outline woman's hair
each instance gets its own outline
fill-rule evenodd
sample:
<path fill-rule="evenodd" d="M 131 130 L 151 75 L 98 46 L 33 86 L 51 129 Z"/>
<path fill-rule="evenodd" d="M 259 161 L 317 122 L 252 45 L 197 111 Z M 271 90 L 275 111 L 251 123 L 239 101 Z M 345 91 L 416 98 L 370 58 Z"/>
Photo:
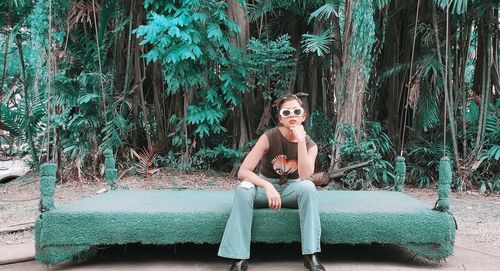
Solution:
<path fill-rule="evenodd" d="M 307 96 L 307 94 L 305 93 L 299 92 L 301 93 L 292 94 L 288 94 L 277 99 L 275 101 L 273 105 L 276 109 L 278 112 L 281 108 L 282 104 L 288 101 L 295 100 L 298 102 L 301 107 L 303 107 L 303 103 L 300 97 Z"/>

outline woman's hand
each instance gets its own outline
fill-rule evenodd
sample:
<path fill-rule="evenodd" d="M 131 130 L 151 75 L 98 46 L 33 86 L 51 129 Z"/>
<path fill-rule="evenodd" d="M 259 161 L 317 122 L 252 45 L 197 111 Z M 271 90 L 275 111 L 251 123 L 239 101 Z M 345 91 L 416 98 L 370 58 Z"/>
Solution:
<path fill-rule="evenodd" d="M 269 206 L 269 208 L 274 209 L 276 210 L 281 208 L 281 197 L 280 195 L 275 188 L 271 183 L 267 183 L 269 184 L 264 187 L 266 192 L 267 197 Z"/>
<path fill-rule="evenodd" d="M 303 125 L 298 125 L 296 126 L 290 128 L 290 129 L 294 136 L 297 141 L 304 141 L 306 137 L 306 132 Z"/>

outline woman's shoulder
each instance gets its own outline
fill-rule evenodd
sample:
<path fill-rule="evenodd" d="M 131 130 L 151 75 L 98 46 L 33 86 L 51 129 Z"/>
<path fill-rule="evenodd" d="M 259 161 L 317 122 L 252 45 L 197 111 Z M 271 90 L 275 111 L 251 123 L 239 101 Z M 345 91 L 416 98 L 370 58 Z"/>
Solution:
<path fill-rule="evenodd" d="M 262 134 L 265 135 L 268 137 L 275 135 L 278 131 L 279 133 L 279 127 L 274 127 L 272 128 L 271 128 L 267 130 Z"/>

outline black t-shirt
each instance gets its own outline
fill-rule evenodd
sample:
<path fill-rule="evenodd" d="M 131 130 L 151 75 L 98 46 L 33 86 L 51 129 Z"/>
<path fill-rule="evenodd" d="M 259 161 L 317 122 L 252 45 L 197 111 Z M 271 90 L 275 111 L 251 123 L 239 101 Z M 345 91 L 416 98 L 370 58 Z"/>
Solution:
<path fill-rule="evenodd" d="M 290 142 L 280 133 L 279 127 L 275 127 L 265 132 L 269 142 L 269 148 L 261 160 L 259 172 L 264 176 L 270 178 L 280 178 L 280 176 L 286 176 L 287 179 L 295 179 L 299 178 L 298 173 L 298 157 L 297 142 Z M 306 147 L 308 150 L 317 144 L 306 134 Z"/>

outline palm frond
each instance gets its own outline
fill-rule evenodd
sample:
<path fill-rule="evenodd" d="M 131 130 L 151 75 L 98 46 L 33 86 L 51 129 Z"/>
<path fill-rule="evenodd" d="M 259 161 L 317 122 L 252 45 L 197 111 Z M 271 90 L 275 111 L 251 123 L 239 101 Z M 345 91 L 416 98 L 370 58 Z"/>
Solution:
<path fill-rule="evenodd" d="M 421 74 L 423 78 L 424 77 L 432 77 L 436 78 L 441 77 L 441 76 L 444 72 L 444 66 L 442 62 L 438 59 L 436 57 L 432 52 L 429 52 L 421 57 L 420 59 L 416 61 L 416 73 Z"/>
<path fill-rule="evenodd" d="M 416 122 L 420 124 L 422 129 L 426 132 L 440 124 L 440 112 L 438 107 L 437 100 L 436 96 L 431 93 L 431 89 L 429 89 L 428 84 L 424 83 L 421 89 L 417 106 L 416 115 L 422 121 Z"/>
<path fill-rule="evenodd" d="M 395 65 L 389 69 L 380 74 L 376 82 L 376 85 L 379 85 L 389 78 L 398 74 L 409 69 L 410 64 L 408 63 L 401 63 Z"/>
<path fill-rule="evenodd" d="M 301 44 L 302 42 L 303 51 L 307 53 L 315 53 L 319 56 L 323 56 L 328 55 L 331 51 L 331 47 L 333 43 L 333 40 L 331 36 L 331 30 L 327 28 L 324 32 L 319 35 L 309 34 L 304 34 Z"/>
<path fill-rule="evenodd" d="M 326 22 L 330 20 L 332 16 L 332 14 L 338 17 L 337 11 L 336 11 L 335 7 L 337 6 L 332 3 L 326 3 L 313 12 L 309 17 L 308 22 L 309 23 L 313 20 L 317 19 L 321 22 Z"/>
<path fill-rule="evenodd" d="M 435 0 L 435 3 L 441 8 L 445 10 L 447 9 L 447 5 L 450 5 L 449 10 L 454 14 L 461 14 L 467 11 L 468 0 Z"/>
<path fill-rule="evenodd" d="M 432 25 L 424 22 L 422 22 L 417 24 L 416 33 L 418 37 L 419 35 L 420 44 L 424 47 L 430 47 L 434 46 L 435 42 L 435 34 Z M 412 34 L 414 34 L 413 31 L 412 29 Z"/>
<path fill-rule="evenodd" d="M 149 178 L 153 173 L 152 169 L 154 160 L 158 155 L 159 154 L 161 149 L 158 145 L 153 143 L 147 147 L 142 148 L 138 152 L 133 149 L 130 149 L 130 152 L 133 157 L 137 159 L 137 163 L 136 165 L 138 172 L 144 176 L 145 178 Z"/>
<path fill-rule="evenodd" d="M 129 121 L 119 114 L 114 114 L 112 118 L 108 121 L 102 129 L 101 133 L 102 135 L 102 139 L 101 148 L 104 149 L 112 147 L 119 147 L 123 145 L 123 140 L 126 134 L 133 126 Z"/>
<path fill-rule="evenodd" d="M 374 0 L 374 5 L 378 10 L 379 8 L 379 10 L 383 8 L 389 4 L 391 0 Z"/>

